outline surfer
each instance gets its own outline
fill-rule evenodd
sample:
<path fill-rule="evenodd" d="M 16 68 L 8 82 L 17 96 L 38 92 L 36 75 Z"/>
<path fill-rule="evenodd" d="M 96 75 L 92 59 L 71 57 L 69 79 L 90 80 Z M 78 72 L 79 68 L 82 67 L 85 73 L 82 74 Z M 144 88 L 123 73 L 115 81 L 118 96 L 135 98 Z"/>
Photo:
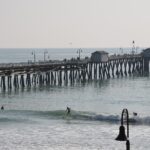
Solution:
<path fill-rule="evenodd" d="M 1 109 L 2 110 L 4 110 L 4 106 L 2 104 Z"/>
<path fill-rule="evenodd" d="M 71 110 L 71 108 L 67 107 L 66 111 L 68 116 L 69 114 L 70 116 Z"/>
<path fill-rule="evenodd" d="M 133 116 L 137 116 L 137 113 L 135 112 L 133 112 Z"/>
<path fill-rule="evenodd" d="M 137 123 L 139 116 L 138 118 L 138 113 L 134 112 L 133 113 L 132 117 L 130 117 L 129 121 L 132 123 Z"/>

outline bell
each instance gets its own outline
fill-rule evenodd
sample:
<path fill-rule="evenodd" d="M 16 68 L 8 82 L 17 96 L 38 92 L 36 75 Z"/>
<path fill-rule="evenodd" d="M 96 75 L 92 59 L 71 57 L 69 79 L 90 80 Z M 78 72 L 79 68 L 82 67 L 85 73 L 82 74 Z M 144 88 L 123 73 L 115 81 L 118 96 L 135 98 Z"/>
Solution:
<path fill-rule="evenodd" d="M 120 141 L 126 141 L 127 139 L 126 135 L 125 134 L 125 129 L 123 125 L 121 125 L 119 129 L 119 134 L 115 140 Z"/>

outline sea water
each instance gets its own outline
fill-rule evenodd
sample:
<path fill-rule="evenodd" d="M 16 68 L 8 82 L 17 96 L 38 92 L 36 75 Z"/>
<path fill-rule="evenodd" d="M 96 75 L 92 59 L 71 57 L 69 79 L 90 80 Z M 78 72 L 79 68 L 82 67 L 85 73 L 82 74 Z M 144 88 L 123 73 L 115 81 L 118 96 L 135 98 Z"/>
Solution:
<path fill-rule="evenodd" d="M 123 109 L 127 108 L 129 112 L 129 117 L 136 121 L 129 123 L 129 137 L 131 150 L 149 150 L 150 144 L 150 77 L 137 77 L 129 76 L 127 77 L 106 79 L 102 81 L 100 80 L 95 80 L 84 83 L 85 84 L 80 83 L 73 85 L 65 86 L 35 87 L 2 92 L 0 90 L 0 105 L 3 105 L 5 109 L 0 111 L 0 149 L 3 150 L 76 150 L 121 150 L 126 149 L 126 143 L 117 141 L 115 139 L 119 132 L 121 114 Z M 8 63 L 15 62 L 26 62 L 29 60 L 33 60 L 32 51 L 35 49 L 0 49 L 0 59 L 1 63 L 8 62 Z M 77 57 L 76 49 L 47 49 L 51 59 L 59 59 Z M 98 49 L 84 49 L 80 57 L 90 56 L 91 53 Z M 41 61 L 43 58 L 43 53 L 45 49 L 39 49 L 36 52 L 37 61 Z M 66 108 L 67 106 L 71 108 L 71 116 L 66 116 Z M 136 118 L 133 116 L 133 112 L 139 113 Z M 115 54 L 118 49 L 113 49 Z M 108 49 L 111 53 L 113 53 L 112 49 Z M 48 53 L 46 58 L 48 60 Z"/>

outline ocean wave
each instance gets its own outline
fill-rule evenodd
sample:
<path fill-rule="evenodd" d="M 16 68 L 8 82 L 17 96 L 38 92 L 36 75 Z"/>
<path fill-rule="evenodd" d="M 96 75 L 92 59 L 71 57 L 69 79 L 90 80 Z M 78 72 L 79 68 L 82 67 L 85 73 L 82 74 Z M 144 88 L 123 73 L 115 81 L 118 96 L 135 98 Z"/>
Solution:
<path fill-rule="evenodd" d="M 120 115 L 104 114 L 99 114 L 91 112 L 81 111 L 79 111 L 71 110 L 71 112 L 68 116 L 65 110 L 44 111 L 40 111 L 22 110 L 6 110 L 1 113 L 0 116 L 0 122 L 11 122 L 9 121 L 19 122 L 27 120 L 32 120 L 33 118 L 48 119 L 64 119 L 75 120 L 92 121 L 98 121 L 112 123 L 116 123 L 120 122 Z M 150 125 L 150 116 L 143 117 L 137 116 L 130 116 L 129 119 L 129 123 L 131 124 L 142 125 L 140 124 L 146 125 Z"/>
<path fill-rule="evenodd" d="M 150 125 L 150 116 L 141 117 L 137 116 L 136 117 L 132 117 L 128 120 L 130 120 L 130 124 L 131 123 L 139 125 Z"/>
<path fill-rule="evenodd" d="M 91 112 L 78 111 L 72 110 L 70 114 L 68 116 L 66 112 L 67 111 L 61 110 L 58 110 L 54 111 L 44 111 L 46 112 L 42 111 L 38 112 L 35 114 L 41 116 L 46 117 L 58 119 L 63 119 L 78 120 L 96 121 L 101 121 L 112 122 L 116 122 L 120 121 L 120 117 L 117 115 L 110 115 L 98 114 Z"/>
<path fill-rule="evenodd" d="M 0 123 L 13 123 L 13 122 L 17 123 L 21 123 L 29 121 L 29 119 L 20 118 L 7 116 L 4 117 L 0 116 Z"/>
<path fill-rule="evenodd" d="M 68 116 L 65 110 L 61 110 L 47 111 L 39 111 L 21 110 L 6 110 L 1 113 L 0 116 L 0 122 L 7 122 L 12 121 L 25 120 L 25 118 L 32 119 L 36 118 L 55 119 L 79 120 L 88 121 L 99 121 L 114 122 L 118 122 L 120 119 L 118 115 L 111 115 L 97 114 L 92 112 L 88 112 L 78 111 L 72 110 L 70 114 Z"/>

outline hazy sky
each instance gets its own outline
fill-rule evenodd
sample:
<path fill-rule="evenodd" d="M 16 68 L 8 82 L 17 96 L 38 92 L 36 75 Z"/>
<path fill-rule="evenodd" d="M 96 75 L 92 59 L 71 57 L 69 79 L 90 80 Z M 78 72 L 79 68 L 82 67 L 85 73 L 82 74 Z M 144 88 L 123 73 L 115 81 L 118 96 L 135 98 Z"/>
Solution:
<path fill-rule="evenodd" d="M 148 47 L 150 44 L 150 0 L 0 0 L 0 47 L 18 47 L 39 48 L 62 47 L 127 47 L 132 46 L 132 41 L 135 40 L 135 45 L 142 47 Z"/>

